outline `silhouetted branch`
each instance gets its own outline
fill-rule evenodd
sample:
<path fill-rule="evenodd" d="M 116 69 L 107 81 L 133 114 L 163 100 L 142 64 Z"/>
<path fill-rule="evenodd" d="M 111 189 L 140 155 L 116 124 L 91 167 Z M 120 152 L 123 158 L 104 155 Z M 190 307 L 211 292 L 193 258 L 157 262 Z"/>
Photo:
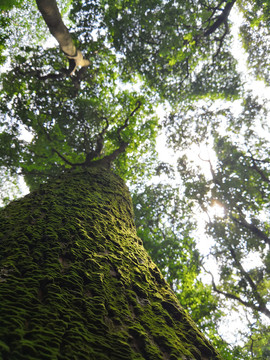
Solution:
<path fill-rule="evenodd" d="M 219 27 L 227 21 L 229 15 L 232 8 L 236 1 L 237 0 L 228 0 L 227 3 L 222 12 L 217 18 L 213 24 L 204 32 L 204 36 L 206 37 L 210 35 L 216 31 Z"/>
<path fill-rule="evenodd" d="M 121 138 L 121 132 L 128 126 L 128 122 L 129 120 L 141 106 L 142 105 L 140 101 L 137 101 L 135 109 L 129 114 L 125 120 L 124 124 L 117 129 L 117 134 L 120 144 L 121 145 L 110 154 L 106 155 L 102 158 L 97 160 L 85 163 L 85 166 L 89 166 L 90 167 L 95 166 L 99 164 L 108 168 L 110 167 L 112 162 L 122 153 L 125 151 L 129 143 L 125 141 Z M 107 122 L 107 126 L 103 131 L 107 130 L 108 124 Z"/>
<path fill-rule="evenodd" d="M 61 159 L 67 164 L 72 167 L 81 166 L 85 163 L 74 163 L 70 162 L 67 158 L 54 148 L 52 148 L 52 151 L 56 153 L 60 159 Z"/>
<path fill-rule="evenodd" d="M 250 159 L 252 162 L 252 168 L 261 176 L 262 180 L 270 184 L 270 180 L 269 177 L 266 176 L 263 170 L 258 167 L 257 163 L 270 164 L 270 161 L 266 159 L 258 159 L 254 158 L 251 152 L 249 150 L 249 152 L 251 155 L 247 157 L 246 158 Z"/>
<path fill-rule="evenodd" d="M 208 270 L 205 269 L 204 266 L 202 266 L 207 273 L 211 276 L 212 280 L 212 286 L 214 291 L 219 294 L 224 296 L 225 298 L 235 300 L 239 302 L 243 305 L 251 309 L 262 313 L 268 317 L 270 318 L 270 311 L 266 308 L 265 304 L 259 304 L 258 306 L 253 303 L 255 302 L 251 302 L 243 300 L 240 296 L 218 289 L 218 288 L 215 282 L 213 274 Z"/>
<path fill-rule="evenodd" d="M 18 66 L 13 69 L 15 74 L 19 74 L 25 76 L 32 76 L 42 81 L 44 81 L 48 79 L 54 79 L 52 80 L 61 79 L 67 76 L 68 74 L 67 69 L 62 68 L 61 70 L 60 68 L 60 73 L 51 73 L 44 75 L 42 75 L 42 71 L 40 70 L 34 69 L 27 71 L 23 70 Z"/>
<path fill-rule="evenodd" d="M 52 145 L 52 151 L 57 154 L 59 158 L 63 160 L 64 162 L 70 166 L 74 167 L 79 166 L 81 166 L 85 163 L 73 163 L 70 161 L 55 148 Z M 41 128 L 48 141 L 51 143 L 53 143 L 53 142 L 50 135 L 42 124 L 39 121 L 39 125 Z"/>
<path fill-rule="evenodd" d="M 211 11 L 212 11 L 212 13 L 210 17 L 204 22 L 207 22 L 209 24 L 210 21 L 214 16 L 218 10 L 220 10 L 221 5 L 225 2 L 227 1 L 225 0 L 226 1 L 222 0 L 221 0 L 218 5 L 214 7 L 208 6 L 206 4 L 206 8 Z"/>
<path fill-rule="evenodd" d="M 217 57 L 218 56 L 220 52 L 225 38 L 228 34 L 229 32 L 229 28 L 227 20 L 224 22 L 225 26 L 225 30 L 222 36 L 220 37 L 222 38 L 216 38 L 215 40 L 219 42 L 219 46 L 217 51 L 216 52 L 213 57 L 213 59 Z"/>
<path fill-rule="evenodd" d="M 125 120 L 124 124 L 117 129 L 117 134 L 120 144 L 118 148 L 114 150 L 111 154 L 107 155 L 106 154 L 103 158 L 92 161 L 96 158 L 100 156 L 103 149 L 104 143 L 104 136 L 106 133 L 109 126 L 109 122 L 105 117 L 106 124 L 102 131 L 97 135 L 96 146 L 95 150 L 90 151 L 86 154 L 86 158 L 84 162 L 80 163 L 73 163 L 69 160 L 54 147 L 52 145 L 52 151 L 57 154 L 58 157 L 68 165 L 72 167 L 82 166 L 89 167 L 96 166 L 100 164 L 109 168 L 111 164 L 117 157 L 119 155 L 125 151 L 128 145 L 128 142 L 122 140 L 121 136 L 121 132 L 128 126 L 128 122 L 129 120 L 141 106 L 141 102 L 138 101 L 134 110 L 129 114 Z M 50 135 L 45 128 L 40 122 L 39 125 L 50 143 L 54 143 L 53 142 Z"/>
<path fill-rule="evenodd" d="M 140 101 L 138 101 L 136 102 L 136 106 L 135 108 L 128 116 L 125 120 L 124 124 L 118 128 L 117 133 L 119 141 L 122 141 L 121 136 L 121 132 L 128 126 L 128 122 L 129 120 L 136 112 L 141 106 L 142 105 Z"/>
<path fill-rule="evenodd" d="M 104 118 L 105 122 L 106 120 L 106 125 L 98 135 L 97 134 L 96 146 L 95 150 L 89 151 L 86 156 L 85 165 L 86 166 L 88 166 L 93 159 L 97 157 L 101 156 L 102 151 L 104 146 L 104 136 L 106 133 L 109 126 L 109 123 L 107 118 Z"/>
<path fill-rule="evenodd" d="M 239 218 L 237 218 L 231 214 L 229 216 L 233 222 L 238 223 L 236 224 L 240 225 L 249 230 L 255 235 L 257 236 L 267 244 L 270 245 L 270 238 L 261 230 L 253 224 L 251 224 L 240 214 L 239 213 Z"/>

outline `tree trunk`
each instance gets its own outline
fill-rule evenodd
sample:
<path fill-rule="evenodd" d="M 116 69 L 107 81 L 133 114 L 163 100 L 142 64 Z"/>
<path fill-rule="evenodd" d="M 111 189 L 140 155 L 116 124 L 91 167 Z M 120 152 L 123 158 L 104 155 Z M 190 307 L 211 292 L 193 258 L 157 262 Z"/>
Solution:
<path fill-rule="evenodd" d="M 186 359 L 220 359 L 218 354 L 200 332 L 182 308 L 158 269 L 148 256 L 136 234 L 133 217 L 132 205 L 128 191 L 121 179 L 104 169 L 93 168 L 86 170 L 70 171 L 57 180 L 41 186 L 39 190 L 7 206 L 0 214 L 0 356 L 2 360 L 85 359 L 90 360 L 169 359 L 173 360 Z"/>

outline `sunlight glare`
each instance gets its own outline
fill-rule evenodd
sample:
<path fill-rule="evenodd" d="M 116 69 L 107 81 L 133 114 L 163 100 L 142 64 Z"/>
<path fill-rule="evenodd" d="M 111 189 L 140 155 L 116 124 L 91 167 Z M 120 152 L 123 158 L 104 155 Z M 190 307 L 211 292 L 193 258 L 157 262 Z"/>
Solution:
<path fill-rule="evenodd" d="M 220 201 L 216 200 L 212 200 L 211 203 L 211 204 L 208 210 L 208 213 L 211 218 L 216 217 L 221 218 L 225 218 L 226 214 L 225 208 Z"/>

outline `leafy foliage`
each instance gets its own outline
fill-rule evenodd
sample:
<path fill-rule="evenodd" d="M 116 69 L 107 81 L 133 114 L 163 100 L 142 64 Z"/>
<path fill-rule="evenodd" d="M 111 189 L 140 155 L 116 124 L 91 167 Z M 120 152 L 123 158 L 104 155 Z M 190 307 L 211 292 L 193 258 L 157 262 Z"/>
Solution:
<path fill-rule="evenodd" d="M 175 102 L 180 95 L 197 96 L 205 96 L 209 93 L 213 96 L 236 96 L 239 85 L 239 78 L 235 70 L 235 62 L 228 50 L 229 28 L 227 14 L 234 1 L 229 1 L 229 7 L 226 1 L 217 2 L 191 1 L 193 2 L 152 0 L 148 1 L 103 1 L 83 3 L 74 1 L 71 15 L 81 40 L 85 43 L 89 43 L 95 37 L 97 42 L 105 42 L 117 53 L 123 79 L 130 79 L 131 74 L 137 74 L 162 96 Z M 200 88 L 202 83 L 206 86 L 206 91 Z M 213 63 L 209 65 L 206 61 L 210 59 Z"/>
<path fill-rule="evenodd" d="M 248 63 L 251 71 L 258 79 L 263 80 L 269 85 L 270 81 L 269 74 L 269 68 L 270 64 L 269 51 L 270 42 L 269 40 L 270 4 L 268 0 L 259 0 L 255 1 L 244 1 L 240 6 L 241 11 L 243 14 L 246 22 L 241 27 L 241 36 L 244 47 L 248 54 Z"/>
<path fill-rule="evenodd" d="M 146 94 L 143 99 L 138 93 L 117 88 L 118 75 L 115 69 L 114 56 L 110 53 L 103 54 L 102 59 L 98 59 L 103 65 L 95 69 L 81 80 L 81 72 L 75 77 L 64 81 L 60 63 L 57 59 L 58 53 L 50 48 L 45 51 L 40 48 L 31 49 L 30 57 L 17 56 L 15 68 L 2 76 L 3 89 L 2 94 L 2 126 L 7 128 L 5 143 L 15 141 L 22 128 L 32 134 L 32 140 L 28 143 L 17 140 L 17 144 L 13 149 L 14 154 L 10 154 L 11 148 L 6 146 L 2 149 L 8 153 L 2 155 L 4 164 L 9 154 L 15 166 L 20 163 L 29 185 L 40 182 L 38 175 L 43 174 L 43 181 L 47 179 L 47 175 L 56 175 L 66 167 L 82 163 L 89 152 L 93 151 L 100 136 L 104 136 L 101 150 L 109 154 L 119 146 L 118 128 L 128 119 L 128 124 L 121 133 L 121 139 L 128 142 L 133 141 L 122 162 L 118 163 L 120 172 L 124 175 L 126 169 L 130 168 L 135 160 L 127 156 L 130 151 L 143 153 L 148 149 L 153 152 L 153 137 L 155 133 L 156 120 L 153 114 L 152 106 L 146 103 Z M 140 114 L 136 117 L 131 115 L 139 101 L 141 105 Z M 58 73 L 52 73 L 50 63 L 54 63 L 54 69 L 58 67 Z M 145 140 L 144 145 L 139 145 L 138 140 Z M 101 133 L 106 127 L 106 133 Z"/>
<path fill-rule="evenodd" d="M 268 109 L 265 103 L 246 91 L 237 68 L 237 61 L 231 52 L 230 13 L 236 1 L 125 0 L 69 1 L 61 2 L 61 10 L 75 42 L 92 64 L 87 68 L 78 69 L 72 77 L 68 76 L 67 59 L 48 43 L 48 32 L 33 1 L 1 3 L 0 25 L 1 74 L 0 107 L 0 176 L 3 184 L 10 177 L 16 189 L 18 174 L 22 174 L 31 190 L 70 167 L 85 166 L 109 159 L 114 170 L 133 185 L 133 198 L 138 232 L 151 256 L 158 265 L 183 305 L 219 349 L 225 359 L 267 359 L 269 355 L 269 330 L 263 318 L 269 314 L 269 208 L 269 126 L 267 122 Z M 243 47 L 247 52 L 250 73 L 269 84 L 269 0 L 245 0 L 236 4 L 244 16 L 241 32 Z M 166 115 L 163 124 L 171 147 L 181 155 L 177 165 L 181 179 L 176 186 L 172 184 L 173 176 L 156 185 L 140 184 L 154 174 L 170 173 L 170 167 L 156 161 L 155 138 L 160 126 L 155 111 L 155 105 L 168 102 L 172 113 Z M 199 205 L 208 216 L 207 236 L 215 241 L 210 254 L 217 262 L 219 281 L 213 276 L 213 285 L 205 284 L 204 278 L 207 261 L 199 252 L 196 242 L 196 224 L 193 210 Z M 247 325 L 241 334 L 243 346 L 230 346 L 217 335 L 225 313 L 239 307 L 244 309 Z M 207 172 L 191 164 L 187 151 L 202 143 L 214 147 L 214 161 L 201 157 L 208 166 Z M 209 214 L 214 202 L 224 209 L 222 218 Z M 5 187 L 1 193 L 5 203 L 9 200 Z M 250 266 L 250 259 L 256 257 L 258 261 Z"/>
<path fill-rule="evenodd" d="M 258 113 L 264 113 L 262 106 L 252 107 L 248 110 L 252 99 L 247 99 L 243 103 L 243 109 L 238 118 L 229 118 L 236 124 L 244 119 L 243 113 L 249 116 L 245 119 L 246 128 L 242 129 L 242 145 L 239 141 L 239 131 L 236 143 L 230 128 L 236 130 L 237 126 L 227 128 L 227 132 L 231 131 L 229 136 L 221 136 L 216 129 L 212 130 L 212 134 L 215 138 L 214 147 L 216 158 L 215 162 L 205 159 L 209 169 L 209 175 L 204 175 L 199 167 L 191 167 L 184 155 L 179 161 L 178 168 L 186 186 L 186 196 L 192 200 L 194 204 L 198 204 L 208 216 L 206 231 L 209 237 L 214 238 L 214 244 L 210 251 L 210 256 L 215 259 L 218 269 L 218 283 L 215 275 L 208 270 L 212 278 L 213 290 L 223 298 L 230 300 L 230 305 L 232 310 L 242 306 L 247 322 L 248 329 L 241 334 L 247 343 L 241 352 L 242 356 L 252 356 L 259 359 L 263 357 L 260 347 L 267 349 L 268 341 L 265 333 L 267 328 L 264 319 L 270 316 L 269 302 L 270 298 L 269 287 L 269 253 L 270 237 L 268 220 L 269 216 L 269 174 L 269 134 L 269 129 L 265 124 L 264 128 L 265 134 L 260 133 L 260 127 L 255 125 L 258 120 Z M 222 214 L 211 215 L 211 210 L 215 205 L 222 209 Z M 248 119 L 253 119 L 248 126 Z M 178 146 L 182 145 L 178 141 Z"/>

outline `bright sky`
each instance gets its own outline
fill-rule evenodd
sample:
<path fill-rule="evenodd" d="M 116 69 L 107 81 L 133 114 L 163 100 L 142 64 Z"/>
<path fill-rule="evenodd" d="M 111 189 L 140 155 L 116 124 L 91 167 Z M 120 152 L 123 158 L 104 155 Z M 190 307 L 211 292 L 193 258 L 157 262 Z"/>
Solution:
<path fill-rule="evenodd" d="M 270 100 L 270 88 L 266 87 L 263 81 L 256 81 L 251 77 L 246 75 L 249 73 L 247 66 L 247 56 L 244 51 L 239 40 L 239 25 L 243 20 L 242 16 L 234 10 L 230 16 L 234 23 L 232 31 L 234 35 L 233 52 L 238 61 L 238 69 L 247 81 L 245 86 L 247 90 L 252 90 L 254 94 L 262 98 L 266 98 Z M 245 314 L 241 310 L 241 308 L 237 308 L 237 311 L 233 311 L 224 318 L 223 324 L 220 329 L 221 334 L 225 340 L 231 343 L 241 341 L 238 335 L 246 322 Z M 190 160 L 194 161 L 194 163 L 201 167 L 206 177 L 211 178 L 211 175 L 208 163 L 199 159 L 211 160 L 212 165 L 215 166 L 216 158 L 214 151 L 208 146 L 201 144 L 200 146 L 194 145 L 187 153 Z M 210 248 L 214 243 L 213 239 L 206 236 L 204 232 L 204 226 L 209 217 L 200 210 L 195 211 L 195 217 L 197 213 L 198 225 L 195 238 L 199 239 L 197 246 L 202 255 L 207 255 Z M 166 147 L 166 137 L 163 133 L 157 140 L 157 149 L 160 161 L 168 162 L 173 165 L 176 165 L 178 155 L 173 150 Z M 224 217 L 224 209 L 221 204 L 214 202 L 208 211 L 208 215 L 213 218 L 215 216 Z M 260 258 L 254 254 L 245 261 L 244 265 L 247 270 L 261 263 Z M 214 260 L 209 259 L 205 265 L 214 275 L 217 284 L 219 276 L 216 269 L 216 265 Z M 235 115 L 241 111 L 241 101 L 236 101 L 233 105 Z M 204 275 L 203 278 L 207 283 L 211 283 L 211 279 L 210 275 Z M 161 118 L 165 116 L 164 110 L 159 107 L 158 112 Z M 269 319 L 265 319 L 265 323 L 269 323 Z M 269 134 L 265 136 L 270 136 Z"/>

